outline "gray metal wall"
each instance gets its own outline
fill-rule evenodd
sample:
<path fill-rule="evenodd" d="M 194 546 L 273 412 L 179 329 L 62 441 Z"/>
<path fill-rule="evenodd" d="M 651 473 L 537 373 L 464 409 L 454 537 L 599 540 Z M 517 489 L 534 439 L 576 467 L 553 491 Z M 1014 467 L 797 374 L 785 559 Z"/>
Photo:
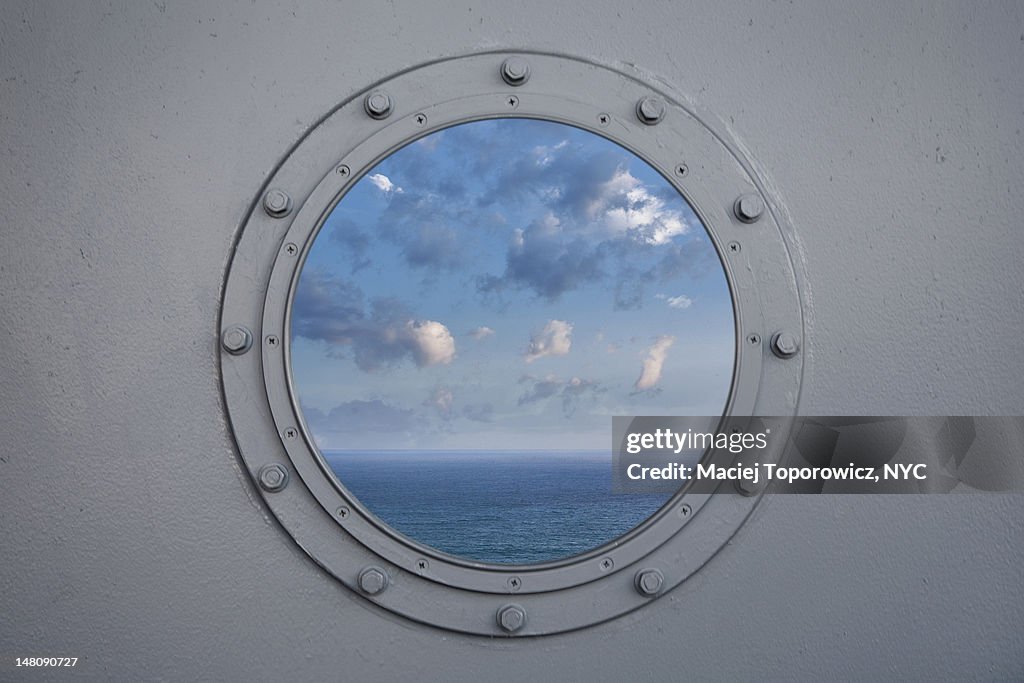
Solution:
<path fill-rule="evenodd" d="M 767 499 L 729 545 L 683 587 L 624 618 L 575 633 L 537 639 L 487 640 L 420 627 L 375 609 L 321 571 L 272 520 L 240 467 L 222 403 L 216 358 L 217 315 L 223 279 L 239 225 L 268 171 L 320 116 L 376 79 L 428 59 L 499 47 L 562 51 L 613 64 L 636 64 L 722 119 L 769 178 L 796 228 L 797 265 L 807 297 L 806 375 L 800 409 L 807 414 L 1024 414 L 1024 249 L 1021 184 L 1024 174 L 1024 9 L 1019 2 L 714 2 L 701 7 L 663 1 L 628 5 L 600 0 L 467 3 L 460 0 L 429 10 L 423 2 L 255 2 L 4 2 L 0 15 L 0 678 L 22 678 L 13 656 L 78 656 L 77 676 L 126 679 L 583 680 L 777 679 L 785 677 L 1022 679 L 1024 670 L 1024 498 L 1017 496 L 796 496 Z"/>

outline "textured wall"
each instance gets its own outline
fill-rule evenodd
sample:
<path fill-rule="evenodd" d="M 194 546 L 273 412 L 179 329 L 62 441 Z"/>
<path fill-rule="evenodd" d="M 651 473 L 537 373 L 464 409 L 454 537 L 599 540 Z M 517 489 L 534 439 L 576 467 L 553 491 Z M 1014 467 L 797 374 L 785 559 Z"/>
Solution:
<path fill-rule="evenodd" d="M 710 3 L 703 9 L 665 1 L 634 7 L 599 1 L 448 3 L 446 11 L 427 11 L 419 1 L 229 3 L 4 2 L 0 16 L 0 435 L 0 679 L 16 655 L 81 656 L 77 674 L 95 678 L 302 678 L 456 680 L 755 678 L 797 676 L 1022 679 L 1024 663 L 1024 499 L 1013 496 L 777 498 L 765 502 L 729 545 L 684 586 L 637 613 L 582 632 L 534 640 L 492 641 L 421 628 L 377 610 L 320 571 L 272 521 L 238 463 L 220 395 L 216 358 L 217 314 L 226 264 L 249 203 L 274 164 L 327 110 L 376 79 L 431 58 L 499 47 L 554 50 L 641 67 L 724 120 L 770 180 L 795 225 L 796 260 L 809 299 L 803 413 L 1024 414 L 1024 240 L 1020 235 L 1024 170 L 1024 8 L 1018 3 Z"/>

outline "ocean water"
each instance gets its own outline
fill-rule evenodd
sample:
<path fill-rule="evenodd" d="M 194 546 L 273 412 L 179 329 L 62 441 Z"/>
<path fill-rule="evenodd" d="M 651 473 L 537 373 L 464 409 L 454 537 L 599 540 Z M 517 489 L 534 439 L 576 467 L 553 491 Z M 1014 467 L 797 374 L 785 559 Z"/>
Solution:
<path fill-rule="evenodd" d="M 473 560 L 507 564 L 525 564 L 559 559 L 591 550 L 627 532 L 659 509 L 671 497 L 666 494 L 625 494 L 612 492 L 612 460 L 606 451 L 327 451 L 322 454 L 340 481 L 377 517 L 406 536 L 441 551 Z"/>

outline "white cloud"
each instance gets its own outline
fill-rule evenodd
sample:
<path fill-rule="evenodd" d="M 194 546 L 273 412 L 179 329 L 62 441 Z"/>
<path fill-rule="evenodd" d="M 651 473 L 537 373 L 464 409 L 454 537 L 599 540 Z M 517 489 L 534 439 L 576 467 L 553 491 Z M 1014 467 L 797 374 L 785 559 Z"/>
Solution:
<path fill-rule="evenodd" d="M 368 176 L 368 180 L 380 190 L 385 193 L 395 192 L 399 193 L 403 192 L 402 187 L 396 187 L 390 178 L 380 173 Z"/>
<path fill-rule="evenodd" d="M 655 195 L 638 179 L 620 167 L 612 177 L 601 185 L 598 195 L 587 207 L 587 212 L 592 218 L 602 219 L 607 230 L 613 233 L 635 232 L 637 239 L 648 244 L 658 245 L 668 243 L 673 237 L 688 233 L 690 229 L 679 211 L 667 208 L 665 200 Z"/>
<path fill-rule="evenodd" d="M 413 356 L 420 367 L 451 363 L 455 356 L 455 344 L 454 339 L 447 327 L 438 321 L 406 321 L 404 331 L 412 343 Z"/>
<path fill-rule="evenodd" d="M 648 390 L 656 386 L 661 379 L 662 367 L 666 359 L 668 350 L 675 343 L 675 336 L 664 335 L 657 338 L 655 342 L 648 350 L 643 360 L 641 373 L 635 384 L 635 390 L 640 391 Z"/>
<path fill-rule="evenodd" d="M 693 303 L 692 299 L 685 295 L 681 295 L 670 297 L 664 294 L 657 294 L 656 298 L 664 300 L 668 306 L 682 310 L 688 309 Z"/>
<path fill-rule="evenodd" d="M 495 332 L 492 328 L 485 326 L 481 326 L 469 332 L 468 335 L 474 339 L 480 341 L 495 334 Z"/>
<path fill-rule="evenodd" d="M 557 356 L 569 354 L 571 346 L 571 337 L 573 325 L 565 321 L 553 319 L 549 321 L 540 332 L 532 335 L 525 357 L 526 362 L 530 363 L 544 356 Z"/>

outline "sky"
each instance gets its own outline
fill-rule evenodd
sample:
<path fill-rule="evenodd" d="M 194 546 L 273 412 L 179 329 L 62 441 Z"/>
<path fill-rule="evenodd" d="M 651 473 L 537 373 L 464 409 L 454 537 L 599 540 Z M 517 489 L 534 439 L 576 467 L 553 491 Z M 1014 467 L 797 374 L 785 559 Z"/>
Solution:
<path fill-rule="evenodd" d="M 472 122 L 435 132 L 394 152 L 356 182 L 326 220 L 309 253 L 296 288 L 292 312 L 291 344 L 293 383 L 309 429 L 321 449 L 610 450 L 612 415 L 719 415 L 725 407 L 732 375 L 735 344 L 733 310 L 724 271 L 704 227 L 685 200 L 656 170 L 624 148 L 593 133 L 555 122 L 511 118 Z"/>

